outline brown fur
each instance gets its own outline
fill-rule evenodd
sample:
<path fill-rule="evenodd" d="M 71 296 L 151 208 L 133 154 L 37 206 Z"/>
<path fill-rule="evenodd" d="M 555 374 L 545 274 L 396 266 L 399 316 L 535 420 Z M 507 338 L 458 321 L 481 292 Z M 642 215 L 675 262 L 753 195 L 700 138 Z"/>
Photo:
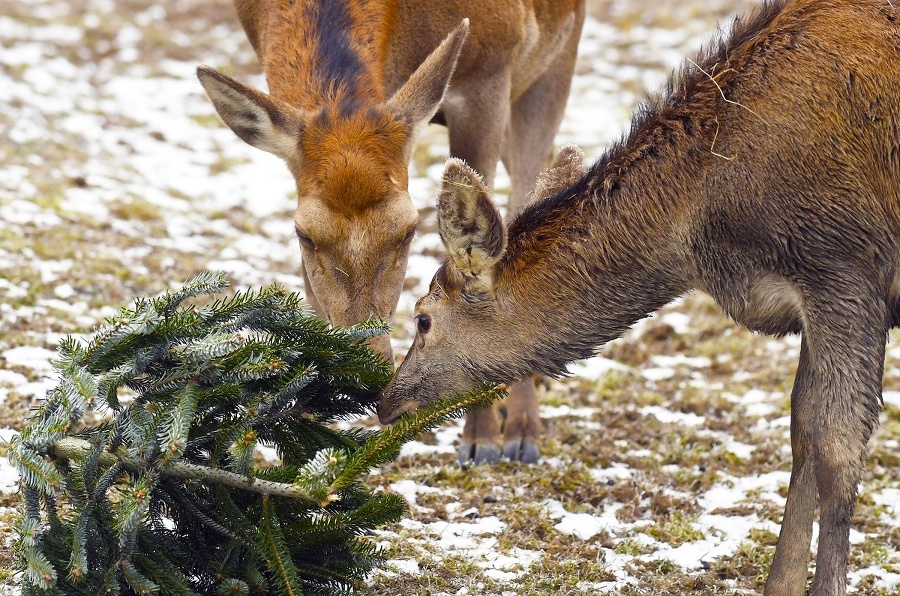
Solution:
<path fill-rule="evenodd" d="M 301 145 L 302 160 L 295 172 L 298 184 L 298 192 L 305 196 L 318 196 L 332 210 L 348 218 L 372 206 L 380 198 L 390 194 L 393 186 L 405 186 L 407 182 L 408 147 L 411 139 L 409 129 L 386 114 L 378 114 L 376 109 L 364 114 L 357 113 L 343 118 L 333 114 L 322 117 L 310 123 L 302 138 Z"/>
<path fill-rule="evenodd" d="M 437 272 L 429 294 L 417 303 L 416 316 L 429 319 L 428 333 L 420 333 L 379 406 L 385 418 L 482 381 L 502 382 L 533 370 L 558 375 L 569 361 L 588 356 L 643 317 L 689 290 L 708 292 L 736 322 L 773 335 L 802 331 L 800 362 L 791 399 L 793 468 L 781 533 L 765 594 L 801 596 L 806 588 L 807 559 L 818 495 L 821 526 L 813 596 L 845 594 L 850 520 L 869 438 L 878 418 L 887 331 L 900 322 L 900 8 L 882 0 L 774 0 L 734 24 L 731 34 L 673 76 L 668 92 L 638 112 L 629 135 L 605 155 L 577 183 L 527 208 L 508 226 L 506 251 L 477 273 L 462 260 L 450 260 Z M 490 203 L 488 187 L 459 195 L 445 184 L 442 200 Z M 478 229 L 471 235 L 446 233 L 449 248 L 490 234 Z M 478 177 L 451 164 L 444 180 L 464 178 L 475 185 Z M 518 330 L 513 343 L 504 334 L 509 328 Z"/>
<path fill-rule="evenodd" d="M 393 315 L 402 286 L 411 241 L 419 218 L 407 193 L 407 165 L 417 129 L 432 120 L 448 125 L 451 155 L 467 160 L 491 185 L 498 160 L 502 158 L 512 178 L 512 208 L 522 207 L 535 175 L 546 165 L 567 98 L 585 11 L 584 0 L 520 0 L 497 2 L 466 0 L 431 0 L 426 3 L 388 0 L 234 0 L 238 16 L 265 71 L 270 95 L 251 89 L 211 69 L 201 66 L 197 74 L 224 121 L 246 142 L 284 158 L 296 181 L 298 197 L 295 225 L 301 246 L 306 295 L 318 312 L 340 327 L 354 324 L 373 315 L 388 319 Z M 514 385 L 510 421 L 504 432 L 508 454 L 518 459 L 536 460 L 537 421 L 534 388 L 528 382 Z M 462 459 L 491 460 L 499 455 L 500 420 L 492 410 L 473 414 L 464 433 Z M 385 336 L 372 339 L 372 347 L 391 358 L 390 340 Z"/>
<path fill-rule="evenodd" d="M 328 2 L 294 2 L 251 0 L 235 0 L 235 6 L 244 29 L 263 66 L 271 94 L 297 107 L 312 110 L 336 102 L 348 102 L 360 105 L 371 105 L 386 100 L 383 65 L 389 42 L 388 33 L 394 25 L 397 0 L 356 0 L 347 3 L 349 27 L 346 39 L 351 53 L 359 57 L 363 70 L 355 75 L 353 92 L 349 92 L 349 81 L 335 78 L 323 78 L 318 70 L 308 66 L 317 62 L 317 57 L 331 48 L 322 48 L 317 30 L 319 23 L 314 17 Z M 428 51 L 436 47 L 442 37 L 460 22 L 461 18 L 449 26 L 429 47 Z"/>

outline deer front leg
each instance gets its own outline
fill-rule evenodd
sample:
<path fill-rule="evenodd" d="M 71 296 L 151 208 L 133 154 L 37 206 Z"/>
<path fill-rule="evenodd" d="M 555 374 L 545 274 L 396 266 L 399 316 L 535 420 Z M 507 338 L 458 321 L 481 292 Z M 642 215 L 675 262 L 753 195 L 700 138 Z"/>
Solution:
<path fill-rule="evenodd" d="M 545 194 L 530 196 L 537 175 L 549 164 L 555 137 L 562 119 L 574 71 L 578 35 L 573 35 L 568 48 L 558 56 L 547 70 L 513 103 L 505 140 L 502 157 L 511 178 L 512 187 L 509 199 L 508 213 L 515 214 L 525 206 L 529 198 L 536 200 L 544 198 Z M 512 383 L 506 403 L 507 413 L 503 429 L 503 455 L 511 460 L 526 463 L 537 463 L 539 456 L 538 440 L 542 431 L 534 380 L 530 378 Z M 569 177 L 575 180 L 584 168 L 573 167 Z"/>
<path fill-rule="evenodd" d="M 811 418 L 809 433 L 801 433 L 797 439 L 808 442 L 801 450 L 803 463 L 790 487 L 782 537 L 788 541 L 776 547 L 776 560 L 787 573 L 782 576 L 799 583 L 800 568 L 789 569 L 792 555 L 798 556 L 799 541 L 788 538 L 790 530 L 805 531 L 808 504 L 798 504 L 810 498 L 808 474 L 813 471 L 820 499 L 820 533 L 815 574 L 810 592 L 811 596 L 844 596 L 846 589 L 850 522 L 870 436 L 878 419 L 888 317 L 887 306 L 873 297 L 885 295 L 876 288 L 866 287 L 865 279 L 878 279 L 874 274 L 868 278 L 861 273 L 849 283 L 828 287 L 828 281 L 816 280 L 816 296 L 805 296 L 804 329 L 805 350 L 804 373 L 796 382 L 803 383 L 809 409 L 801 405 L 800 419 Z M 792 585 L 786 594 L 802 594 L 802 586 Z M 797 488 L 801 489 L 801 495 L 790 495 Z"/>
<path fill-rule="evenodd" d="M 816 323 L 834 333 L 822 333 L 816 343 L 809 341 L 817 362 L 815 368 L 826 386 L 816 412 L 817 418 L 813 444 L 816 480 L 820 499 L 820 532 L 815 574 L 810 592 L 812 596 L 840 596 L 846 593 L 850 523 L 867 452 L 867 445 L 881 410 L 881 395 L 888 319 L 887 306 L 875 300 L 864 301 L 847 297 L 841 300 L 845 313 L 823 307 L 818 317 L 809 313 L 807 325 L 814 330 Z M 881 296 L 880 292 L 869 290 L 868 296 Z"/>
<path fill-rule="evenodd" d="M 537 175 L 550 164 L 554 141 L 563 118 L 575 68 L 581 23 L 584 15 L 579 15 L 576 19 L 572 35 L 564 48 L 545 71 L 516 99 L 512 106 L 502 154 L 502 159 L 510 176 L 512 185 L 508 210 L 508 214 L 516 214 L 531 200 L 546 198 L 538 194 L 530 195 Z"/>
<path fill-rule="evenodd" d="M 791 397 L 791 440 L 793 461 L 787 500 L 775 555 L 765 586 L 765 596 L 801 596 L 805 593 L 812 529 L 817 497 L 813 458 L 809 456 L 812 440 L 812 428 L 816 404 L 816 396 L 811 394 L 813 378 L 810 371 L 809 348 L 804 334 L 801 343 L 799 363 Z"/>
<path fill-rule="evenodd" d="M 520 461 L 524 463 L 537 463 L 539 456 L 538 439 L 542 431 L 534 378 L 530 377 L 524 380 L 518 381 L 510 386 L 509 394 L 506 400 L 506 414 L 503 426 L 503 455 L 513 461 Z"/>
<path fill-rule="evenodd" d="M 537 441 L 542 431 L 542 427 L 538 413 L 538 406 L 534 378 L 514 382 L 510 386 L 508 395 L 502 407 L 506 415 L 500 416 L 498 404 L 471 413 L 466 419 L 458 452 L 459 463 L 464 466 L 470 461 L 476 463 L 493 463 L 499 460 L 501 453 L 499 440 L 502 434 L 502 455 L 511 460 L 526 463 L 537 463 L 540 453 Z"/>
<path fill-rule="evenodd" d="M 451 155 L 462 159 L 482 176 L 486 185 L 492 188 L 496 165 L 499 159 L 503 135 L 508 123 L 510 86 L 509 73 L 501 71 L 494 76 L 465 88 L 451 89 L 444 107 L 449 136 Z M 496 406 L 471 412 L 467 417 L 458 454 L 459 463 L 464 465 L 470 461 L 477 463 L 493 463 L 500 459 L 501 419 Z"/>
<path fill-rule="evenodd" d="M 462 159 L 477 172 L 481 175 L 486 186 L 492 190 L 495 171 L 500 157 L 503 140 L 510 116 L 510 76 L 508 72 L 500 72 L 490 78 L 471 83 L 467 87 L 454 89 L 451 85 L 443 107 L 448 131 L 451 156 Z"/>
<path fill-rule="evenodd" d="M 501 430 L 501 423 L 497 405 L 479 409 L 472 412 L 467 416 L 458 450 L 458 462 L 465 467 L 470 461 L 477 464 L 482 463 L 494 463 L 499 460 L 501 453 L 499 442 Z"/>

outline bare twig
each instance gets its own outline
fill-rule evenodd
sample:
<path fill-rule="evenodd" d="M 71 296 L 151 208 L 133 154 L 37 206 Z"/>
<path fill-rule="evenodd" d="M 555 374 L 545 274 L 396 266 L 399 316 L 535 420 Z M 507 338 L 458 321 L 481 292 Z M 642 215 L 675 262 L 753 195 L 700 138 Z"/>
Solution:
<path fill-rule="evenodd" d="M 461 182 L 450 180 L 445 180 L 444 183 L 456 186 L 472 189 L 476 188 L 475 186 L 470 184 L 466 184 Z"/>
<path fill-rule="evenodd" d="M 711 153 L 716 156 L 724 159 L 730 161 L 734 159 L 734 157 L 729 157 L 719 153 L 713 150 L 715 146 L 715 142 L 716 142 L 719 130 L 719 124 L 717 116 L 715 119 L 716 126 L 716 130 L 712 142 L 710 149 Z"/>
<path fill-rule="evenodd" d="M 693 65 L 701 72 L 709 78 L 717 88 L 723 100 L 728 103 L 741 107 L 754 115 L 761 120 L 764 124 L 768 125 L 768 122 L 764 119 L 756 112 L 740 103 L 729 99 L 725 96 L 724 92 L 714 77 L 695 62 L 688 57 L 688 61 Z M 723 74 L 733 69 L 727 69 L 718 74 Z"/>
<path fill-rule="evenodd" d="M 327 502 L 323 502 L 296 485 L 249 478 L 245 476 L 220 469 L 212 469 L 204 466 L 182 462 L 175 462 L 161 469 L 161 475 L 175 478 L 199 480 L 246 490 L 266 495 L 273 495 L 300 499 L 324 506 Z M 56 457 L 67 460 L 83 460 L 89 455 L 93 447 L 89 441 L 69 437 L 60 440 L 55 444 L 53 452 Z M 121 463 L 127 468 L 139 468 L 142 464 L 131 461 L 109 452 L 104 452 L 100 457 L 99 464 L 105 468 L 116 463 Z M 330 495 L 326 500 L 333 500 L 337 495 Z"/>

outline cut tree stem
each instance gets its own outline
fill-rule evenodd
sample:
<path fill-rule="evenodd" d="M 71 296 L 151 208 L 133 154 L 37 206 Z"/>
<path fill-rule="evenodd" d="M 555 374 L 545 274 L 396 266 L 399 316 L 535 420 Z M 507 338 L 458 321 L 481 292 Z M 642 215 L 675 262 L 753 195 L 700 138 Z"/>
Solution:
<path fill-rule="evenodd" d="M 164 476 L 185 479 L 199 480 L 242 489 L 266 495 L 280 496 L 305 500 L 323 506 L 335 499 L 332 495 L 323 500 L 315 497 L 308 492 L 293 484 L 275 482 L 251 478 L 221 469 L 212 469 L 204 466 L 182 462 L 175 462 L 161 469 L 160 473 Z M 93 448 L 92 444 L 86 440 L 68 437 L 57 441 L 52 452 L 56 457 L 71 461 L 82 461 L 87 458 Z M 101 466 L 108 467 L 120 461 L 126 468 L 138 468 L 142 465 L 105 451 L 100 457 Z"/>

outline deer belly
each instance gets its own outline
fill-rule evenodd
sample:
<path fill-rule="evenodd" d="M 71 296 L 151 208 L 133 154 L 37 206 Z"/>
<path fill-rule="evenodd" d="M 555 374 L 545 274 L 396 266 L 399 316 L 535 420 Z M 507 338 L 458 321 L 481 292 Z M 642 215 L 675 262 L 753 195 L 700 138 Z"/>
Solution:
<path fill-rule="evenodd" d="M 776 335 L 799 332 L 802 328 L 802 313 L 800 292 L 792 282 L 780 276 L 768 274 L 749 281 L 743 290 L 725 300 L 720 300 L 720 304 L 735 321 L 754 331 Z"/>

